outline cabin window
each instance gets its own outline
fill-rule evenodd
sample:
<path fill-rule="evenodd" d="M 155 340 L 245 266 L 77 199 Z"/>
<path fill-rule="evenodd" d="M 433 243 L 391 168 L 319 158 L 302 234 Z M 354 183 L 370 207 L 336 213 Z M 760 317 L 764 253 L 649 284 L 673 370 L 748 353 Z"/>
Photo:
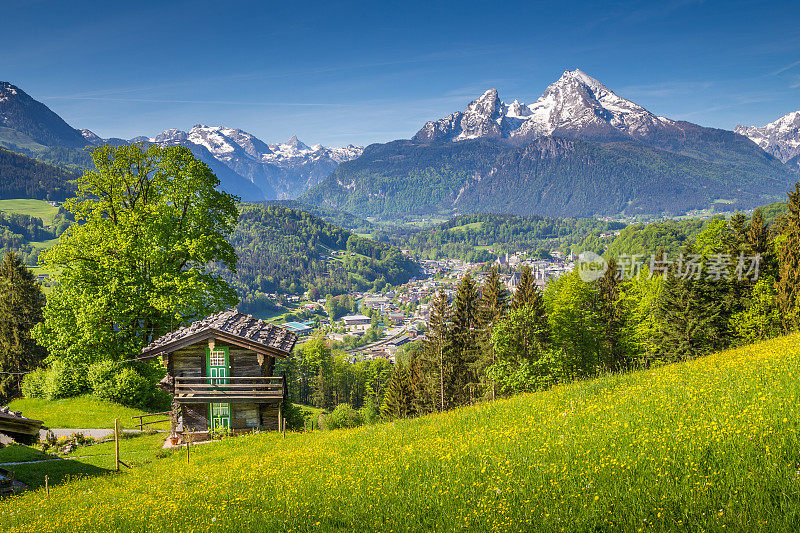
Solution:
<path fill-rule="evenodd" d="M 217 367 L 221 367 L 226 366 L 226 355 L 224 350 L 215 350 L 210 353 L 210 366 Z"/>

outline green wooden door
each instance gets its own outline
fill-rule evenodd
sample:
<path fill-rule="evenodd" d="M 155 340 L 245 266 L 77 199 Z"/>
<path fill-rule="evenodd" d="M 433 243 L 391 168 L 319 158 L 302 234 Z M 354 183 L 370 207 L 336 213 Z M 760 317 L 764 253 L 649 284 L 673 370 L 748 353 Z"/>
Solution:
<path fill-rule="evenodd" d="M 227 347 L 218 347 L 213 350 L 207 347 L 207 361 L 208 377 L 213 378 L 208 381 L 212 385 L 229 383 L 225 378 L 229 376 L 229 353 Z M 221 428 L 231 428 L 231 407 L 229 403 L 211 403 L 209 406 L 209 426 L 212 431 Z"/>

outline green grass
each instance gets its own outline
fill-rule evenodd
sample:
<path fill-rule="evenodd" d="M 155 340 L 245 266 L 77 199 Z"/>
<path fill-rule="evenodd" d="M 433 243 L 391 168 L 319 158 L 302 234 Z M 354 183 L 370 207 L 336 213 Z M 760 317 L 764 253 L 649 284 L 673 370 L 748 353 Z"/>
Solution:
<path fill-rule="evenodd" d="M 45 225 L 49 225 L 53 223 L 54 217 L 58 212 L 59 208 L 53 206 L 42 200 L 26 199 L 11 199 L 7 200 L 0 200 L 0 211 L 19 214 L 25 214 L 34 217 L 41 218 Z"/>
<path fill-rule="evenodd" d="M 0 530 L 10 531 L 253 531 L 661 531 L 797 531 L 800 527 L 800 440 L 798 434 L 797 402 L 800 397 L 800 334 L 648 371 L 605 377 L 417 419 L 347 430 L 280 435 L 273 433 L 241 437 L 193 448 L 190 464 L 181 453 L 153 461 L 125 473 L 65 483 L 52 490 L 49 498 L 40 490 L 0 503 Z"/>
<path fill-rule="evenodd" d="M 133 429 L 138 424 L 138 419 L 134 421 L 132 417 L 137 415 L 146 414 L 147 411 L 127 407 L 111 402 L 99 399 L 89 395 L 78 397 L 52 401 L 26 398 L 14 400 L 8 405 L 12 410 L 21 411 L 26 417 L 43 421 L 45 427 L 58 428 L 79 428 L 83 429 L 102 428 L 113 428 L 115 418 L 119 419 L 119 427 Z M 165 429 L 169 427 L 168 422 L 146 426 L 150 429 Z M 151 417 L 155 421 L 161 417 Z"/>
<path fill-rule="evenodd" d="M 481 229 L 484 223 L 481 221 L 477 222 L 474 222 L 451 228 L 450 231 L 456 232 L 461 231 L 465 232 L 470 231 L 477 231 Z"/>
<path fill-rule="evenodd" d="M 53 458 L 52 456 L 34 448 L 27 446 L 16 444 L 11 444 L 0 449 L 0 463 L 34 461 Z"/>
<path fill-rule="evenodd" d="M 113 472 L 115 467 L 114 456 L 114 442 L 110 441 L 87 446 L 82 446 L 64 457 L 68 459 L 29 464 L 11 465 L 4 467 L 14 472 L 17 479 L 28 485 L 31 490 L 44 486 L 44 475 L 48 476 L 48 485 L 53 486 L 72 480 L 96 476 Z M 166 436 L 162 434 L 143 434 L 134 436 L 126 435 L 120 441 L 120 456 L 122 461 L 132 468 L 137 468 L 157 459 Z M 31 448 L 21 447 L 28 449 L 28 455 L 32 457 L 35 452 L 46 458 L 52 458 Z M 25 459 L 30 462 L 36 459 Z"/>

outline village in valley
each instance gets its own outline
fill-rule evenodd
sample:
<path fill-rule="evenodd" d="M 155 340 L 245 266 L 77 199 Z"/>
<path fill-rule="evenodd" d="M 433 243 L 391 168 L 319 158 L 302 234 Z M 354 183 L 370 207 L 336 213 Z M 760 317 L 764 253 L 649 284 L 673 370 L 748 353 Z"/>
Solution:
<path fill-rule="evenodd" d="M 354 362 L 382 358 L 394 363 L 397 350 L 411 342 L 424 340 L 430 313 L 430 299 L 441 289 L 451 298 L 461 278 L 468 273 L 480 285 L 488 268 L 496 268 L 504 285 L 510 294 L 514 293 L 519 282 L 521 269 L 529 266 L 535 284 L 543 291 L 547 282 L 571 271 L 578 257 L 573 253 L 565 255 L 555 249 L 548 260 L 530 259 L 522 252 L 501 254 L 492 262 L 471 263 L 458 259 L 416 260 L 422 266 L 420 275 L 403 284 L 379 293 L 369 292 L 355 292 L 347 294 L 358 304 L 357 311 L 331 320 L 324 297 L 313 301 L 290 295 L 272 295 L 278 299 L 286 301 L 293 310 L 292 315 L 300 315 L 306 319 L 286 321 L 282 325 L 298 335 L 302 344 L 304 338 L 316 333 L 321 334 L 334 346 L 357 345 L 347 349 L 348 358 Z M 361 345 L 357 342 L 372 328 L 376 329 L 380 339 Z M 406 249 L 403 254 L 413 259 Z"/>

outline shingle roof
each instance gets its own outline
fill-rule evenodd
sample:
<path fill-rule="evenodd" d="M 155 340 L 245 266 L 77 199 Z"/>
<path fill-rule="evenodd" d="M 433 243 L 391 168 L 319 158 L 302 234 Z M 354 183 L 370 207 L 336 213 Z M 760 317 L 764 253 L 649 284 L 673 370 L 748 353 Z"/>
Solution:
<path fill-rule="evenodd" d="M 180 328 L 157 339 L 141 350 L 143 354 L 150 354 L 154 352 L 168 351 L 169 346 L 207 331 L 211 332 L 216 331 L 238 337 L 274 350 L 278 350 L 288 354 L 293 348 L 297 338 L 295 334 L 287 329 L 239 312 L 235 309 L 231 309 L 191 323 L 187 326 Z"/>

